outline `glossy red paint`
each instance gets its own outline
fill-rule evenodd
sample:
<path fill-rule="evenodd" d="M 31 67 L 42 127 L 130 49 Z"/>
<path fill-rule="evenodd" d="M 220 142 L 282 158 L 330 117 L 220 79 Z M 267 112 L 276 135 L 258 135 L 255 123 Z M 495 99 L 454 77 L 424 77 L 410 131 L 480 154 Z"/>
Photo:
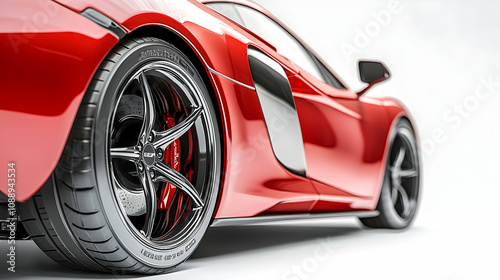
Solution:
<path fill-rule="evenodd" d="M 227 126 L 231 127 L 230 137 L 225 144 L 230 153 L 226 154 L 226 169 L 220 196 L 220 200 L 215 217 L 220 218 L 254 216 L 263 213 L 282 203 L 282 208 L 292 212 L 307 211 L 318 198 L 317 191 L 308 179 L 290 173 L 278 162 L 273 153 L 258 98 L 254 91 L 246 89 L 218 76 L 212 75 L 218 90 L 232 93 L 224 95 L 227 106 L 226 116 Z"/>
<path fill-rule="evenodd" d="M 147 26 L 157 26 L 165 28 L 174 32 L 188 41 L 197 52 L 200 59 L 205 65 L 227 76 L 249 85 L 253 83 L 248 67 L 241 66 L 246 59 L 247 45 L 250 41 L 232 28 L 232 26 L 222 23 L 220 19 L 225 19 L 210 8 L 194 0 L 176 0 L 167 2 L 154 0 L 144 1 L 118 0 L 110 1 L 67 0 L 56 0 L 60 3 L 79 13 L 88 8 L 93 8 L 104 13 L 124 27 L 129 33 Z"/>
<path fill-rule="evenodd" d="M 16 162 L 17 171 L 16 190 L 16 200 L 23 201 L 33 195 L 46 180 L 56 166 L 65 144 L 82 98 L 90 79 L 103 58 L 119 40 L 104 29 L 75 13 L 49 0 L 31 1 L 19 1 L 9 0 L 3 3 L 0 12 L 0 62 L 0 152 L 0 182 L 7 182 L 6 166 L 8 162 Z M 1 183 L 0 191 L 7 193 L 7 184 Z"/>
<path fill-rule="evenodd" d="M 58 6 L 58 12 L 47 25 L 31 33 L 26 32 L 22 18 L 28 17 L 40 10 L 36 3 L 22 5 L 10 0 L 7 8 L 0 11 L 0 15 L 5 24 L 0 24 L 0 44 L 9 48 L 2 61 L 17 71 L 1 69 L 0 131 L 8 131 L 13 137 L 0 137 L 1 165 L 13 160 L 18 163 L 20 176 L 17 199 L 23 201 L 36 192 L 53 170 L 60 156 L 82 97 L 95 70 L 105 56 L 118 41 L 113 35 L 78 14 L 90 6 L 118 22 L 131 36 L 138 35 L 149 26 L 163 27 L 187 42 L 202 64 L 214 90 L 220 113 L 224 152 L 222 185 L 214 218 L 246 217 L 255 215 L 356 210 L 371 210 L 375 208 L 380 190 L 390 129 L 398 117 L 407 116 L 404 109 L 395 100 L 381 100 L 364 97 L 357 99 L 356 93 L 348 89 L 336 89 L 316 79 L 282 55 L 259 37 L 198 2 L 193 0 L 154 1 L 109 0 L 105 1 L 79 0 L 57 0 L 62 6 L 46 0 L 39 2 Z M 247 57 L 247 47 L 253 45 L 278 61 L 284 68 L 291 85 L 302 131 L 307 167 L 307 178 L 292 174 L 282 166 L 274 156 L 257 94 L 252 90 L 253 82 Z M 15 46 L 9 44 L 12 34 L 24 37 L 34 35 L 20 45 L 17 55 Z M 255 8 L 282 24 L 269 13 L 251 1 L 232 1 Z M 215 71 L 248 86 L 242 86 L 218 75 Z M 0 180 L 4 180 L 6 172 L 1 172 Z M 5 186 L 1 185 L 0 190 L 5 193 Z M 26 82 L 25 77 L 36 77 Z"/>

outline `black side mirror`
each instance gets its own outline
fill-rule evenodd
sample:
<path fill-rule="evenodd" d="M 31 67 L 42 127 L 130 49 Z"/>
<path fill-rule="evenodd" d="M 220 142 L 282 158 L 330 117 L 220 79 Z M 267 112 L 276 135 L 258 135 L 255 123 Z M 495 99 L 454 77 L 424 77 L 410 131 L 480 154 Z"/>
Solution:
<path fill-rule="evenodd" d="M 362 82 L 368 83 L 367 87 L 358 93 L 358 97 L 365 93 L 369 89 L 374 85 L 378 83 L 382 82 L 390 78 L 390 72 L 382 62 L 368 61 L 358 61 L 359 72 L 360 78 Z"/>

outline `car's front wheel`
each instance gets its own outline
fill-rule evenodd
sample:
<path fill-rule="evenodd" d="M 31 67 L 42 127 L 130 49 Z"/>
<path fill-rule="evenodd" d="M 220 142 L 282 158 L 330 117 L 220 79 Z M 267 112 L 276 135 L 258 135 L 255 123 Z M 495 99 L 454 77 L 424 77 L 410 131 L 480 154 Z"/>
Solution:
<path fill-rule="evenodd" d="M 221 176 L 221 144 L 215 109 L 202 78 L 186 55 L 174 46 L 156 38 L 145 37 L 126 40 L 113 49 L 97 71 L 83 100 L 61 159 L 53 174 L 41 190 L 20 209 L 25 228 L 40 248 L 54 260 L 70 268 L 125 273 L 131 272 L 152 274 L 167 271 L 187 259 L 198 245 L 209 224 L 215 207 Z"/>
<path fill-rule="evenodd" d="M 374 228 L 379 228 L 402 229 L 407 227 L 412 221 L 416 213 L 419 199 L 420 185 L 420 168 L 417 145 L 413 129 L 409 121 L 403 118 L 398 121 L 391 132 L 384 179 L 377 207 L 376 208 L 379 212 L 379 216 L 368 218 L 360 218 L 361 222 L 366 226 Z"/>

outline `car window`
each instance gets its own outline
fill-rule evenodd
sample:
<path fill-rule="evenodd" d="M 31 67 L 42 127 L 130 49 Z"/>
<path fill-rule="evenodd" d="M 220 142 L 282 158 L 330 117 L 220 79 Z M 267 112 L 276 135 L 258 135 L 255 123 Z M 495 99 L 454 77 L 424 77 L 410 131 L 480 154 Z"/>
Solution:
<path fill-rule="evenodd" d="M 206 5 L 210 7 L 218 12 L 231 19 L 244 26 L 246 25 L 242 21 L 241 17 L 233 4 L 227 3 L 207 3 Z"/>
<path fill-rule="evenodd" d="M 278 52 L 289 59 L 316 78 L 337 88 L 344 88 L 342 84 L 336 79 L 326 67 L 286 30 L 273 20 L 255 9 L 242 5 L 230 3 L 218 2 L 220 3 L 207 3 L 208 6 L 220 13 L 244 26 L 274 46 Z"/>

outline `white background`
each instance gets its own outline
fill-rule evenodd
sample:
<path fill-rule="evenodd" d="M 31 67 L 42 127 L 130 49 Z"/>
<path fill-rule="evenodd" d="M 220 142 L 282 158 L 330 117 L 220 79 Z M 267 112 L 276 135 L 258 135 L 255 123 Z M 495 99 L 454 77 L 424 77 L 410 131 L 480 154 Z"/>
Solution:
<path fill-rule="evenodd" d="M 391 80 L 372 89 L 367 96 L 393 96 L 403 101 L 416 119 L 422 148 L 424 174 L 422 203 L 416 221 L 409 230 L 398 232 L 383 230 L 364 230 L 354 218 L 285 224 L 210 229 L 204 241 L 191 259 L 170 274 L 139 279 L 410 279 L 434 279 L 451 280 L 474 279 L 500 279 L 499 263 L 500 233 L 498 223 L 500 212 L 499 148 L 500 132 L 500 39 L 498 30 L 500 17 L 500 1 L 395 1 L 399 8 L 390 12 L 388 6 L 391 1 L 383 0 L 370 1 L 366 0 L 332 1 L 308 0 L 268 1 L 257 1 L 282 19 L 320 54 L 349 86 L 355 89 L 362 88 L 357 72 L 357 60 L 361 58 L 383 60 L 392 72 Z M 62 268 L 43 255 L 30 241 L 18 245 L 18 271 L 15 276 L 36 279 L 70 278 L 109 279 L 108 275 L 73 273 Z M 343 49 L 348 45 L 356 49 L 352 55 L 347 55 Z M 361 32 L 368 36 L 364 41 L 354 37 Z M 381 22 L 380 14 L 391 15 Z M 486 86 L 482 80 L 490 81 L 493 85 Z M 2 280 L 6 276 L 2 270 Z"/>

